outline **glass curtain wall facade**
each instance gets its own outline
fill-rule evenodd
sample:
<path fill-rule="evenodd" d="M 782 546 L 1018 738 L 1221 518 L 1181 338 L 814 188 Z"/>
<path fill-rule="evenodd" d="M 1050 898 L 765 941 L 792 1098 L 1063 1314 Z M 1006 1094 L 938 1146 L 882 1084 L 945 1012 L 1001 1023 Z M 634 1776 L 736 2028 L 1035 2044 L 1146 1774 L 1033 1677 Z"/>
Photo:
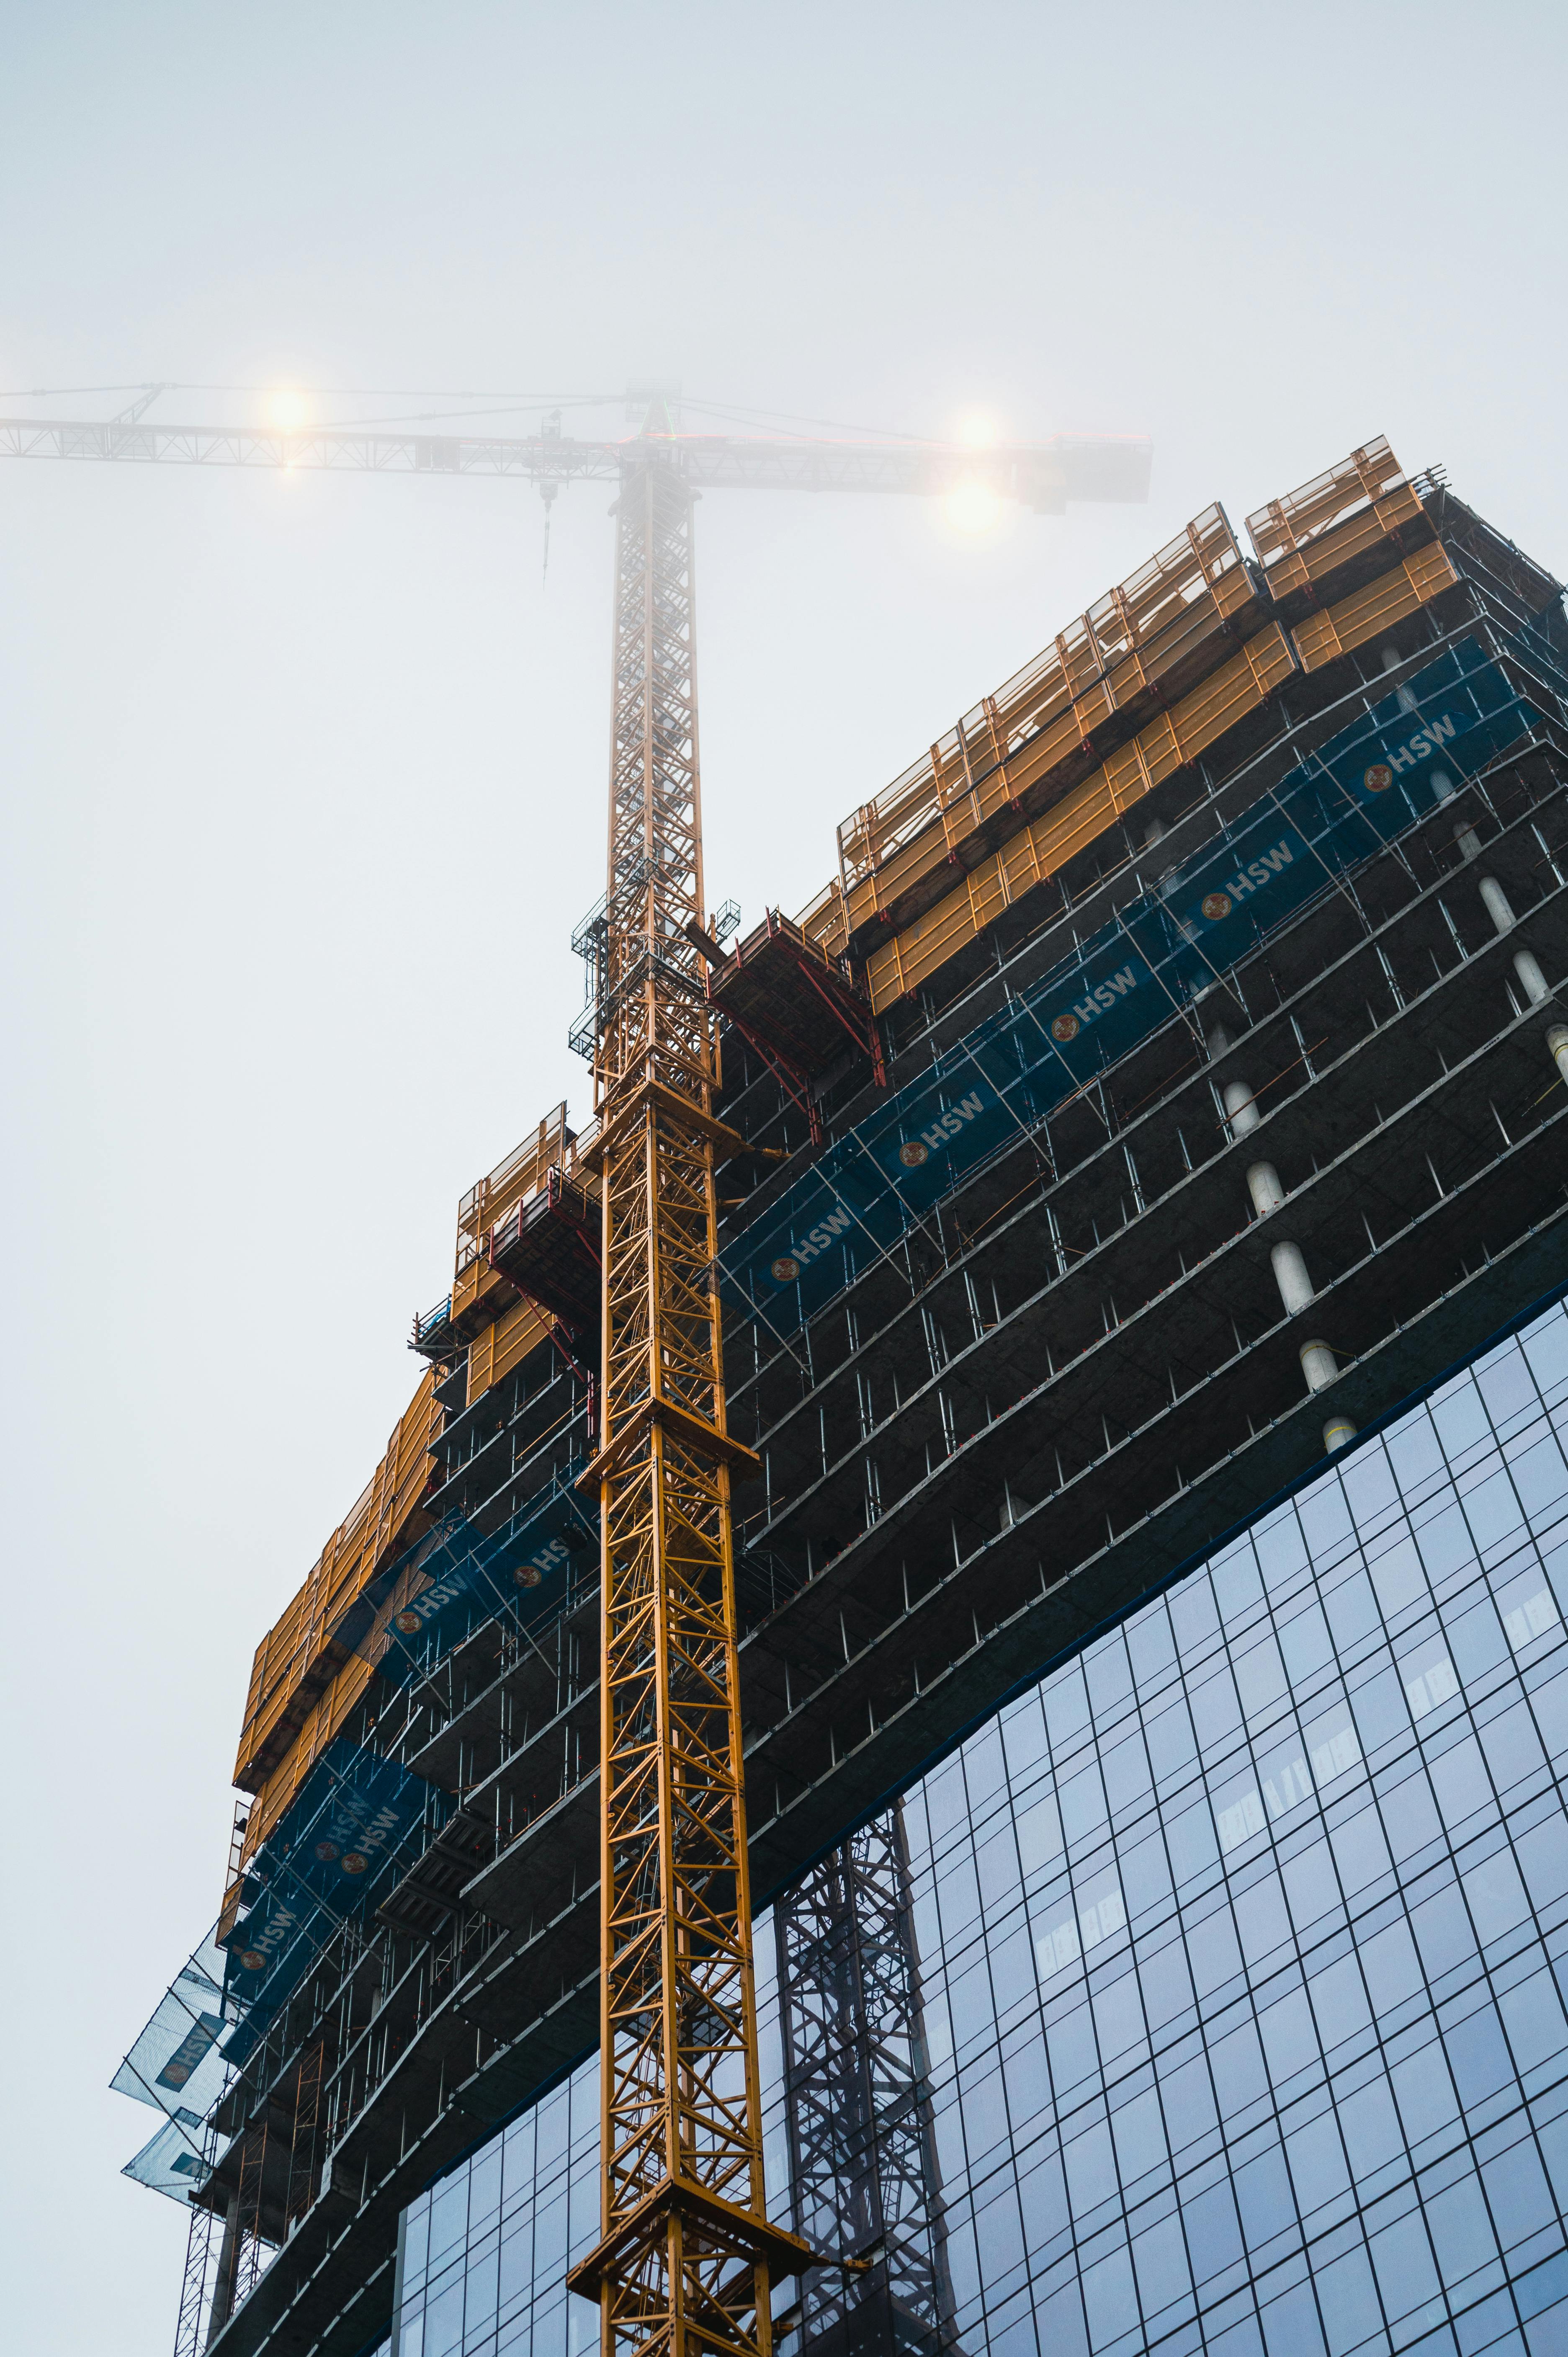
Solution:
<path fill-rule="evenodd" d="M 1423 2357 L 1558 2357 L 1568 2349 L 1568 1320 L 1561 1303 L 1262 1518 L 1240 1538 L 1003 1710 L 904 1798 L 953 2341 L 964 2357 L 1337 2356 L 1419 2349 Z M 596 2341 L 596 2315 L 564 2291 L 564 2268 L 597 2234 L 596 2064 L 588 2064 L 413 2204 L 403 2219 L 395 2357 L 575 2357 Z M 776 1986 L 761 1987 L 771 2206 L 790 2214 Z M 756 1947 L 763 1974 L 775 1954 L 765 1923 Z"/>

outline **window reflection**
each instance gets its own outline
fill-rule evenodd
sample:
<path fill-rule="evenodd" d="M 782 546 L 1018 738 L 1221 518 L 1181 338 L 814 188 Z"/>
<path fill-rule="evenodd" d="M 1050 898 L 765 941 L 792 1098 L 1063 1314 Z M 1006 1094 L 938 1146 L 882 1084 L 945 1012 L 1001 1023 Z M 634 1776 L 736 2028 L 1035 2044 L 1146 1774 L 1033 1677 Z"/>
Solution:
<path fill-rule="evenodd" d="M 1113 1877 L 1083 1896 L 1077 1905 L 1036 1933 L 1036 1952 L 1042 1981 L 1064 1971 L 1126 1925 L 1126 1913 L 1119 1884 Z"/>
<path fill-rule="evenodd" d="M 923 2001 L 920 2054 L 899 2051 L 948 2276 L 940 2330 L 915 2331 L 913 2298 L 890 2343 L 821 2344 L 824 2357 L 1140 2357 L 1143 2352 L 1386 2357 L 1397 2347 L 1568 2351 L 1568 2025 L 1557 1965 L 1568 1975 L 1568 1820 L 1554 1777 L 1568 1777 L 1568 1675 L 1552 1564 L 1568 1560 L 1568 1318 L 1556 1307 L 1388 1431 L 1359 1446 L 1214 1559 L 1021 1697 L 906 1795 L 909 1922 Z M 596 2067 L 590 2061 L 405 2213 L 395 2357 L 588 2357 L 597 2319 L 562 2289 L 563 2270 L 596 2233 Z M 769 2206 L 787 2220 L 798 2134 L 786 2100 L 771 1932 L 757 1935 Z M 866 2133 L 889 2134 L 901 2113 L 871 2062 Z M 782 2330 L 779 2357 L 807 2357 L 799 2323 Z M 849 2211 L 813 2194 L 824 2233 Z"/>

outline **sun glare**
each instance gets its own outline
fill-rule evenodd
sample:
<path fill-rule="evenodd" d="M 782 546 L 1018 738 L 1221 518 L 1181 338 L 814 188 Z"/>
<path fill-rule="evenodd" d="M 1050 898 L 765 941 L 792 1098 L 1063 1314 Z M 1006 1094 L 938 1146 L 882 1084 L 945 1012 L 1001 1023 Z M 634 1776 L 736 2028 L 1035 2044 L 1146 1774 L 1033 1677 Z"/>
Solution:
<path fill-rule="evenodd" d="M 985 414 L 976 413 L 966 417 L 960 425 L 957 439 L 965 447 L 979 449 L 992 447 L 999 439 L 994 421 Z"/>
<path fill-rule="evenodd" d="M 287 389 L 279 389 L 270 395 L 268 404 L 270 424 L 277 430 L 286 433 L 297 431 L 306 425 L 307 417 L 306 403 L 299 393 Z"/>
<path fill-rule="evenodd" d="M 944 505 L 947 520 L 954 530 L 967 536 L 977 536 L 992 531 L 1000 521 L 1003 503 L 998 494 L 983 482 L 971 481 L 961 483 L 947 495 Z"/>

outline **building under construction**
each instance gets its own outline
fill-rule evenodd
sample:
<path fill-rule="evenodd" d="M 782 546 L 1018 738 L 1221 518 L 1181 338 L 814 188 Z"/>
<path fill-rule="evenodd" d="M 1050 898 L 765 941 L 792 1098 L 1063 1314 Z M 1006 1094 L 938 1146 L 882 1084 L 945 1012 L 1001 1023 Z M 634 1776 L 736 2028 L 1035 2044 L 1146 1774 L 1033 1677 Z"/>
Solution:
<path fill-rule="evenodd" d="M 770 2227 L 735 2248 L 765 2293 L 741 2340 L 692 2319 L 658 2345 L 854 2357 L 1541 2352 L 1568 2347 L 1568 634 L 1558 585 L 1433 472 L 1410 479 L 1380 440 L 1246 520 L 1212 506 L 844 822 L 832 881 L 800 916 L 710 920 L 696 884 L 628 966 L 625 906 L 652 907 L 661 854 L 635 834 L 641 783 L 613 779 L 610 890 L 576 933 L 602 1119 L 549 1112 L 459 1205 L 451 1287 L 413 1327 L 420 1379 L 368 1485 L 255 1654 L 234 1769 L 241 1800 L 223 1903 L 115 2080 L 165 2115 L 129 2172 L 189 2207 L 175 2357 L 575 2357 L 611 2318 L 613 2091 L 600 2086 L 608 1793 L 601 1515 L 630 1426 L 611 1430 L 628 1128 L 604 1082 L 613 1043 L 665 973 L 693 1071 L 716 1042 L 710 1098 L 673 1120 L 693 1159 L 682 1283 L 695 1332 L 718 1309 L 726 1401 L 706 1454 L 690 1409 L 662 1410 L 730 1496 L 745 1843 L 725 1886 L 754 1927 L 756 2032 L 738 1996 L 705 2102 L 742 2116 L 754 2076 Z M 647 539 L 682 527 L 650 459 Z M 689 677 L 690 630 L 677 601 L 658 618 Z M 696 770 L 677 716 L 667 758 Z"/>

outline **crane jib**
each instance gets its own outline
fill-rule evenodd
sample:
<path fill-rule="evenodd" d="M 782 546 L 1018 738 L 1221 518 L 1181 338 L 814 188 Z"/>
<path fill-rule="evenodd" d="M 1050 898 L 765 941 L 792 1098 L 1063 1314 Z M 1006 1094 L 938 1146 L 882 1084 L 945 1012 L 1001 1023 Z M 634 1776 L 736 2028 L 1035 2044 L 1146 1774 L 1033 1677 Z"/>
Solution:
<path fill-rule="evenodd" d="M 555 488 L 574 480 L 616 481 L 650 462 L 667 467 L 693 490 L 785 490 L 937 496 L 974 481 L 1031 506 L 1058 506 L 1067 500 L 1142 502 L 1147 495 L 1153 446 L 1138 437 L 1060 437 L 1054 441 L 974 450 L 944 444 L 690 436 L 595 441 L 548 436 L 514 436 L 376 431 L 304 425 L 289 430 L 151 423 L 139 417 L 113 421 L 0 419 L 0 456 L 316 470 L 514 477 Z"/>

